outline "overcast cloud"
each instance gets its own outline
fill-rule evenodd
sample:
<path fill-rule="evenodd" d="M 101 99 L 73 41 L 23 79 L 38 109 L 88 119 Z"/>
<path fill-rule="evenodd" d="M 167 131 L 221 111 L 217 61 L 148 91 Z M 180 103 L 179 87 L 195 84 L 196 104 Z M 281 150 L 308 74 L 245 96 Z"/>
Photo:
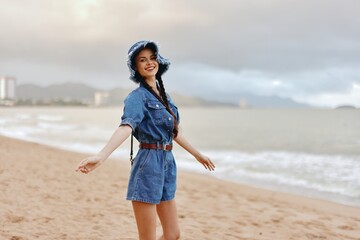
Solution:
<path fill-rule="evenodd" d="M 266 96 L 276 95 L 315 105 L 332 107 L 342 104 L 351 104 L 360 107 L 360 19 L 358 15 L 360 0 L 303 0 L 231 0 L 217 1 L 201 0 L 185 1 L 175 0 L 171 1 L 161 0 L 143 1 L 127 0 L 36 0 L 32 1 L 20 0 L 0 0 L 0 75 L 9 75 L 17 77 L 19 83 L 34 83 L 46 85 L 68 81 L 82 82 L 104 89 L 119 86 L 134 86 L 128 78 L 128 72 L 125 61 L 128 49 L 136 40 L 151 39 L 159 42 L 161 54 L 173 61 L 171 67 L 164 77 L 167 89 L 192 95 L 205 96 L 214 96 L 226 100 L 226 96 L 233 96 L 242 92 Z"/>

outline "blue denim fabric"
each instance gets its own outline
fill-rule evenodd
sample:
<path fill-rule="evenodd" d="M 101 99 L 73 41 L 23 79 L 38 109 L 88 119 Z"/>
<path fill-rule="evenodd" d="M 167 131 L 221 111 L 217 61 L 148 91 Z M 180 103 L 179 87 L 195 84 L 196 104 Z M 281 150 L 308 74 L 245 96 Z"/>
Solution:
<path fill-rule="evenodd" d="M 157 204 L 161 201 L 166 201 L 174 198 L 176 189 L 176 165 L 174 157 L 171 151 L 158 150 L 154 149 L 140 149 L 134 159 L 134 163 L 131 169 L 130 177 L 128 187 L 127 200 L 131 200 Z M 158 99 L 154 96 L 140 83 L 140 86 L 129 94 L 124 102 L 125 104 L 123 114 L 120 125 L 129 125 L 133 130 L 134 137 L 141 143 L 172 144 L 172 133 L 174 122 L 172 115 L 166 109 Z M 178 121 L 179 121 L 179 114 L 177 108 L 169 96 L 169 104 Z"/>
<path fill-rule="evenodd" d="M 167 151 L 151 149 L 140 149 L 134 160 L 134 164 L 132 165 L 126 200 L 139 201 L 154 204 L 158 204 L 162 201 L 172 200 L 175 196 L 176 188 L 176 165 L 174 157 L 171 151 Z"/>

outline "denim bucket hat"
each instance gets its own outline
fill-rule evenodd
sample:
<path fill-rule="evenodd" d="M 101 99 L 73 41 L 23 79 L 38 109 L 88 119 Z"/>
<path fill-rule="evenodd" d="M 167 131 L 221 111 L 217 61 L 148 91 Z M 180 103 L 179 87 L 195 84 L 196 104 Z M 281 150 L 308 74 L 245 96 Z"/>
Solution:
<path fill-rule="evenodd" d="M 149 41 L 144 40 L 142 41 L 137 42 L 129 49 L 128 53 L 127 64 L 130 72 L 130 76 L 129 79 L 134 81 L 135 83 L 139 83 L 139 82 L 135 77 L 135 57 L 139 52 L 145 48 L 149 48 L 149 49 L 153 50 L 156 57 L 156 59 L 159 65 L 159 69 L 157 74 L 156 75 L 157 77 L 160 76 L 168 70 L 170 64 L 169 60 L 161 56 L 158 52 L 158 48 L 157 44 L 153 41 L 149 40 Z"/>

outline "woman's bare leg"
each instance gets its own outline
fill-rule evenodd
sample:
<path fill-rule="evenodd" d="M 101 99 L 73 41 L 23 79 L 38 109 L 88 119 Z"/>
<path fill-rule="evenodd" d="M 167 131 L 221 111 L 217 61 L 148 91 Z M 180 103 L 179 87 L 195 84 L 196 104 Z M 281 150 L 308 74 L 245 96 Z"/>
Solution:
<path fill-rule="evenodd" d="M 172 200 L 159 202 L 161 203 L 155 206 L 162 226 L 163 232 L 163 236 L 159 239 L 164 240 L 175 240 L 180 239 L 180 230 L 178 222 L 177 210 L 176 205 L 175 199 Z"/>
<path fill-rule="evenodd" d="M 136 220 L 139 236 L 139 240 L 156 240 L 156 206 L 155 204 L 143 203 L 145 202 L 132 201 L 132 204 L 134 213 Z"/>

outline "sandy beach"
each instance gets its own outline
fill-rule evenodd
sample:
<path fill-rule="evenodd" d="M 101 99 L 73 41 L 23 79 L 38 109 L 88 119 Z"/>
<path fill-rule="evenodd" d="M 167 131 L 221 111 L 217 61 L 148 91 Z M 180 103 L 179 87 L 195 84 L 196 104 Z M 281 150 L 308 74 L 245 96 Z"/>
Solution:
<path fill-rule="evenodd" d="M 86 155 L 58 149 L 36 143 L 22 141 L 0 136 L 0 240 L 55 239 L 137 239 L 137 232 L 130 202 L 124 199 L 130 166 L 129 161 L 110 158 L 98 169 L 87 176 L 74 171 L 77 164 Z M 260 189 L 224 181 L 198 174 L 179 172 L 177 199 L 182 239 L 252 239 L 256 240 L 267 239 L 285 240 L 298 239 L 360 239 L 360 208 L 352 207 L 294 195 Z M 158 223 L 158 235 L 161 235 L 161 227 Z"/>

